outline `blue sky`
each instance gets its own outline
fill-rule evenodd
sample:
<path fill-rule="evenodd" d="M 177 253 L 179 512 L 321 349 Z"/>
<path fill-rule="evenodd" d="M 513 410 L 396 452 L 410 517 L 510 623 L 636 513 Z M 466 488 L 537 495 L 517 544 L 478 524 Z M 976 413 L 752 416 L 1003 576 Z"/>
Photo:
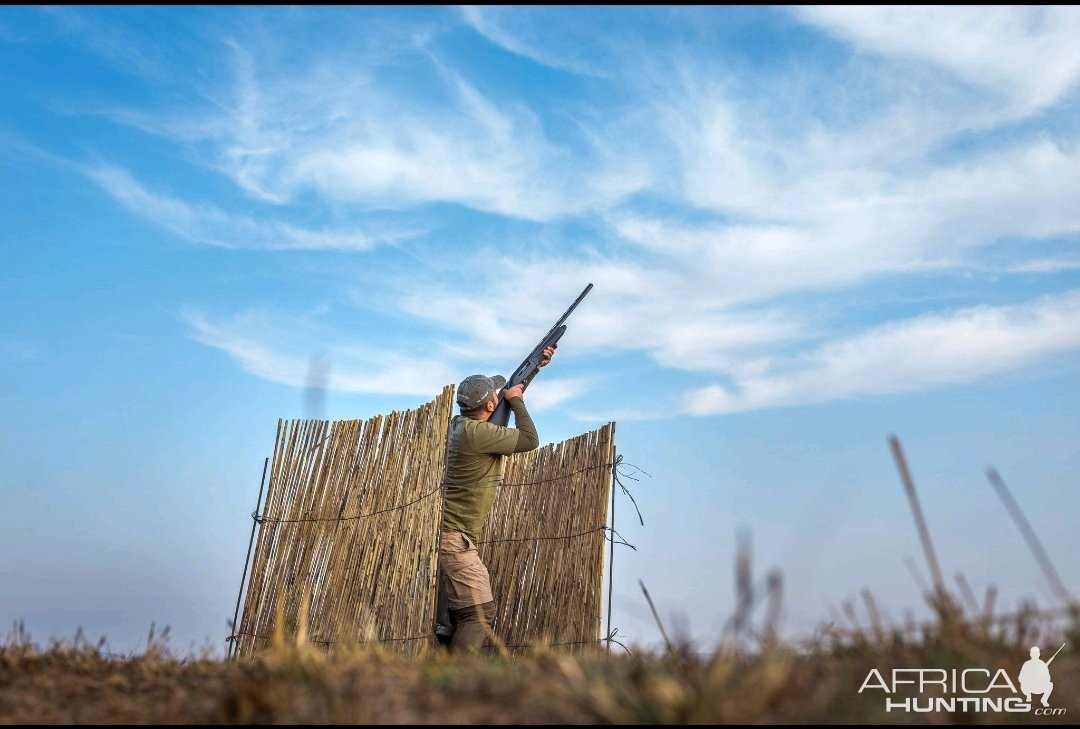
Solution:
<path fill-rule="evenodd" d="M 890 618 L 926 614 L 904 557 L 923 558 L 886 438 L 895 433 L 903 442 L 947 579 L 962 571 L 978 594 L 996 584 L 1001 607 L 1056 601 L 983 472 L 991 464 L 1002 474 L 1073 592 L 1080 591 L 1080 445 L 1080 249 L 1079 13 L 1070 7 L 476 8 L 7 7 L 0 9 L 0 243 L 0 412 L 1 620 L 24 620 L 34 638 L 106 635 L 114 651 L 137 650 L 152 623 L 171 626 L 174 648 L 225 647 L 264 459 L 271 454 L 278 417 L 362 418 L 422 404 L 473 371 L 509 373 L 588 282 L 596 286 L 575 313 L 556 359 L 527 393 L 543 443 L 559 441 L 616 420 L 618 451 L 644 474 L 629 482 L 646 525 L 620 493 L 616 528 L 638 550 L 616 550 L 613 623 L 624 640 L 650 646 L 661 639 L 637 583 L 644 581 L 670 631 L 711 645 L 733 609 L 736 532 L 752 534 L 755 574 L 784 573 L 784 632 L 802 636 L 867 587 Z M 308 397 L 315 372 L 326 393 Z"/>

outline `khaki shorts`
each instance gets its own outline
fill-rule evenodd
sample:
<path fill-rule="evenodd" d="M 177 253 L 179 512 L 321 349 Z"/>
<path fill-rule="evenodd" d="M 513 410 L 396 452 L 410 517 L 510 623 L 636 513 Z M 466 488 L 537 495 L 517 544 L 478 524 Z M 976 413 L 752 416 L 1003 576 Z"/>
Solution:
<path fill-rule="evenodd" d="M 439 550 L 439 563 L 446 577 L 447 600 L 449 609 L 456 610 L 486 603 L 493 600 L 488 570 L 479 557 L 476 545 L 471 538 L 459 531 L 442 531 Z"/>

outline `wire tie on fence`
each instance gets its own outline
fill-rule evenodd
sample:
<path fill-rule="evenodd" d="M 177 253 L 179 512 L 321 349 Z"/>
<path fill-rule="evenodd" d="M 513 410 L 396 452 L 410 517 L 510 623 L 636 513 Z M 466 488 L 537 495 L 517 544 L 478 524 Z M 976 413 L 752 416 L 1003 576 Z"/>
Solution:
<path fill-rule="evenodd" d="M 616 457 L 615 461 L 612 465 L 612 473 L 614 481 L 618 484 L 621 489 L 630 499 L 635 508 L 641 524 L 644 527 L 644 521 L 635 499 L 620 479 L 620 475 L 624 477 L 633 480 L 638 481 L 639 479 L 624 472 L 620 472 L 619 467 L 623 465 L 623 457 L 621 454 Z M 632 464 L 625 464 L 648 476 L 648 474 Z"/>
<path fill-rule="evenodd" d="M 621 454 L 616 457 L 616 465 L 622 466 L 624 465 L 633 469 L 637 472 L 651 478 L 651 474 L 633 464 L 625 463 L 622 455 Z M 629 474 L 624 474 L 624 476 L 638 482 L 640 479 Z"/>
<path fill-rule="evenodd" d="M 633 655 L 633 652 L 623 643 L 615 639 L 618 634 L 618 628 L 616 627 L 610 631 L 608 635 L 600 642 L 614 643 L 623 648 L 628 654 Z"/>
<path fill-rule="evenodd" d="M 604 526 L 605 530 L 612 532 L 613 536 L 608 539 L 613 543 L 624 545 L 629 547 L 635 551 L 637 551 L 637 547 L 624 540 L 616 530 L 610 527 Z M 614 539 L 617 535 L 618 540 Z"/>

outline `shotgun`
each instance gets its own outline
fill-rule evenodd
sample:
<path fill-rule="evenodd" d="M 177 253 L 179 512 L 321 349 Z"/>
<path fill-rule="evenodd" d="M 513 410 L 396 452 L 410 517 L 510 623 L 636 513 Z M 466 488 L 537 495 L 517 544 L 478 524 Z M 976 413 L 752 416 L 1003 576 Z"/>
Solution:
<path fill-rule="evenodd" d="M 567 328 L 565 322 L 570 315 L 592 288 L 593 284 L 589 283 L 573 303 L 558 320 L 508 379 L 504 389 L 512 387 L 525 381 L 537 371 L 545 348 L 555 346 L 564 334 Z M 511 408 L 505 399 L 500 398 L 500 402 L 489 419 L 489 423 L 502 426 L 508 425 Z"/>

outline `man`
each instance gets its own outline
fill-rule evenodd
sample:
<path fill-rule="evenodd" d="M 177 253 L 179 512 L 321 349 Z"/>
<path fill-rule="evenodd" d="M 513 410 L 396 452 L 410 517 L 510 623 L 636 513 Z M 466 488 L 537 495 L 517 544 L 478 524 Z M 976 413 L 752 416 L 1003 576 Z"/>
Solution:
<path fill-rule="evenodd" d="M 503 474 L 503 457 L 537 448 L 540 439 L 521 395 L 538 371 L 537 368 L 521 384 L 502 390 L 507 381 L 501 376 L 470 375 L 457 388 L 456 400 L 462 412 L 451 420 L 448 438 L 442 527 L 439 550 L 439 565 L 445 577 L 446 597 L 453 634 L 449 644 L 453 652 L 474 652 L 480 649 L 495 615 L 494 603 L 488 570 L 479 557 L 477 546 L 480 532 L 488 516 Z M 515 428 L 500 426 L 488 422 L 500 402 L 500 391 L 514 413 Z M 555 346 L 544 350 L 539 366 L 544 367 L 551 361 Z"/>
<path fill-rule="evenodd" d="M 1036 645 L 1030 649 L 1030 659 L 1023 664 L 1019 674 L 1020 690 L 1025 694 L 1026 700 L 1031 703 L 1031 693 L 1042 694 L 1041 704 L 1045 707 L 1049 706 L 1048 699 L 1053 689 L 1054 685 L 1051 680 L 1047 662 L 1042 661 L 1040 657 L 1040 649 Z"/>

